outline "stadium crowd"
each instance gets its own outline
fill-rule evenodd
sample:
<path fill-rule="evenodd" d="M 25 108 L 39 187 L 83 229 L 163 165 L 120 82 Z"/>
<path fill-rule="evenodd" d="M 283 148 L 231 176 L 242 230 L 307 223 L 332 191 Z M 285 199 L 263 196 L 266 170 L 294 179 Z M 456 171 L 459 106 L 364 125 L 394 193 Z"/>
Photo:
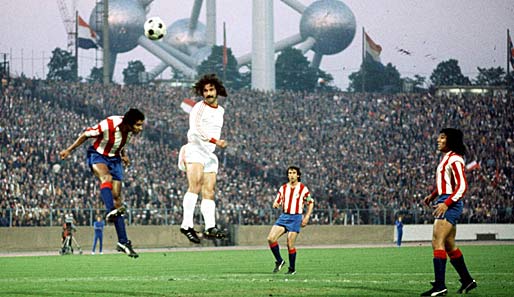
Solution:
<path fill-rule="evenodd" d="M 480 95 L 457 97 L 437 97 L 426 94 L 370 94 L 338 92 L 328 93 L 266 92 L 242 90 L 229 92 L 229 97 L 219 99 L 225 110 L 224 138 L 230 141 L 230 147 L 217 153 L 221 163 L 216 196 L 218 214 L 223 224 L 270 224 L 277 213 L 271 209 L 277 186 L 286 181 L 285 169 L 292 164 L 302 167 L 302 180 L 310 187 L 316 202 L 311 224 L 392 224 L 397 215 L 403 215 L 404 223 L 431 223 L 431 210 L 422 206 L 422 198 L 433 189 L 435 165 L 440 157 L 436 147 L 436 137 L 441 127 L 458 127 L 464 131 L 468 150 L 467 163 L 477 161 L 481 166 L 467 172 L 469 188 L 465 198 L 464 221 L 472 223 L 513 223 L 512 207 L 514 202 L 514 173 L 512 167 L 514 159 L 514 103 L 502 95 Z M 42 226 L 59 224 L 65 212 L 72 212 L 78 225 L 90 225 L 103 208 L 95 180 L 85 165 L 86 144 L 68 160 L 60 161 L 57 153 L 73 141 L 83 129 L 110 115 L 123 113 L 130 107 L 142 109 L 147 118 L 142 135 L 134 138 L 127 151 L 133 165 L 126 169 L 123 194 L 131 224 L 178 224 L 182 219 L 182 198 L 187 186 L 185 176 L 176 166 L 178 151 L 186 141 L 188 115 L 179 107 L 183 99 L 192 96 L 191 90 L 184 88 L 112 85 L 107 87 L 95 84 L 15 80 L 2 92 L 0 108 L 0 226 Z"/>

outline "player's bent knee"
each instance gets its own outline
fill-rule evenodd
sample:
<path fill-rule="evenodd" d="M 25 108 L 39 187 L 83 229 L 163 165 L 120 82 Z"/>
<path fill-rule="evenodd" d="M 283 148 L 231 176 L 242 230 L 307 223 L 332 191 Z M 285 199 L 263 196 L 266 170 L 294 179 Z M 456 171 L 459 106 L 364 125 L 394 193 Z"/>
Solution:
<path fill-rule="evenodd" d="M 101 174 L 103 175 L 99 175 L 99 178 L 102 183 L 109 182 L 111 182 L 112 184 L 113 179 L 111 174 Z"/>
<path fill-rule="evenodd" d="M 200 184 L 196 185 L 195 184 L 191 184 L 191 186 L 190 184 L 187 191 L 191 193 L 198 194 L 201 192 L 201 186 Z"/>
<path fill-rule="evenodd" d="M 214 190 L 208 190 L 202 189 L 201 194 L 202 194 L 202 198 L 205 199 L 214 200 Z"/>

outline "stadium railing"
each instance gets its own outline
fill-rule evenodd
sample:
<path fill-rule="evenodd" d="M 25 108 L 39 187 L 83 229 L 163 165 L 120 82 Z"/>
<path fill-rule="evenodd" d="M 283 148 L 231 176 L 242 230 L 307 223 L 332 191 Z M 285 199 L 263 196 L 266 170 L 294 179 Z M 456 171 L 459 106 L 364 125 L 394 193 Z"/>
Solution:
<path fill-rule="evenodd" d="M 405 224 L 431 224 L 433 220 L 430 210 L 420 209 L 400 210 L 384 207 L 380 208 L 361 209 L 357 208 L 339 209 L 332 208 L 324 209 L 314 209 L 309 224 L 328 225 L 392 225 L 397 217 L 401 215 Z M 103 216 L 106 212 L 102 209 L 95 209 L 91 208 L 79 209 L 75 208 L 71 209 L 60 208 L 42 209 L 25 209 L 5 208 L 0 213 L 0 227 L 35 226 L 59 226 L 63 224 L 65 215 L 72 213 L 76 226 L 92 226 L 98 215 Z M 275 209 L 235 209 L 231 210 L 217 209 L 217 222 L 221 225 L 272 225 L 282 211 Z M 178 208 L 128 208 L 125 214 L 128 225 L 179 225 L 182 220 L 182 210 Z M 514 223 L 514 218 L 510 209 L 501 209 L 494 212 L 487 212 L 481 213 L 470 211 L 464 212 L 459 223 Z M 203 223 L 203 219 L 198 206 L 195 213 L 195 222 Z"/>

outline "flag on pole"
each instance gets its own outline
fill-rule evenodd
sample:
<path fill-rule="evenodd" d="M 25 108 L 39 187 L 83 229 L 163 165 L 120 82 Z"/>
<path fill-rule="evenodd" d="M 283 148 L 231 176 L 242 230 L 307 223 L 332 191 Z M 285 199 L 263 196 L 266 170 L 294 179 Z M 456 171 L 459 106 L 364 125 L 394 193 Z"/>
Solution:
<path fill-rule="evenodd" d="M 477 161 L 473 161 L 469 163 L 466 166 L 466 171 L 471 171 L 476 169 L 480 169 L 480 165 Z"/>
<path fill-rule="evenodd" d="M 508 41 L 507 39 L 508 47 L 508 59 L 513 69 L 514 69 L 514 46 L 512 41 L 511 38 L 509 31 L 507 31 L 508 35 L 507 33 Z"/>
<path fill-rule="evenodd" d="M 227 66 L 228 60 L 227 47 L 226 40 L 226 36 L 225 21 L 223 24 L 223 69 L 225 70 Z"/>
<path fill-rule="evenodd" d="M 80 48 L 87 49 L 96 48 L 98 47 L 97 42 L 97 36 L 95 31 L 79 16 L 78 17 L 78 45 Z"/>
<path fill-rule="evenodd" d="M 180 106 L 184 112 L 185 111 L 186 113 L 190 113 L 193 107 L 196 103 L 195 101 L 189 98 L 185 98 L 181 103 Z"/>
<path fill-rule="evenodd" d="M 366 32 L 364 32 L 365 36 L 364 40 L 365 48 L 366 58 L 370 58 L 377 62 L 381 63 L 380 56 L 382 49 L 382 47 L 373 41 Z"/>

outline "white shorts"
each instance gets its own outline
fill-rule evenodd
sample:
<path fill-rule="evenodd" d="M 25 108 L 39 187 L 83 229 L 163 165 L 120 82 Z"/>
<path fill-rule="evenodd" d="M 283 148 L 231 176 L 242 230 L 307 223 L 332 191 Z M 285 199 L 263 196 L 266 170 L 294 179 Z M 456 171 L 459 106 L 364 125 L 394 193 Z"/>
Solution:
<path fill-rule="evenodd" d="M 198 163 L 203 164 L 204 168 L 203 172 L 210 173 L 218 173 L 218 158 L 213 152 L 209 152 L 199 145 L 189 143 L 181 147 L 179 154 L 178 162 L 178 166 L 179 170 L 183 171 L 187 171 L 186 168 L 187 163 Z"/>

